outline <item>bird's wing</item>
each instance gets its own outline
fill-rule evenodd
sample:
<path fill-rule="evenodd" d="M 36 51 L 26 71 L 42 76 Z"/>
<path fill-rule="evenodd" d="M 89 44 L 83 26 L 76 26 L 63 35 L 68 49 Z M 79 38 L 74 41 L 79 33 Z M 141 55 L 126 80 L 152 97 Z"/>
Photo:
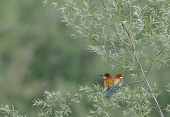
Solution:
<path fill-rule="evenodd" d="M 104 92 L 108 92 L 109 91 L 111 87 L 108 87 L 104 89 Z"/>
<path fill-rule="evenodd" d="M 117 87 L 118 81 L 119 83 L 119 79 L 115 78 L 113 78 L 113 79 L 109 81 L 109 85 L 110 84 L 108 88 L 105 92 L 105 96 L 107 99 L 110 95 L 112 91 L 113 92 Z"/>
<path fill-rule="evenodd" d="M 114 81 L 111 77 L 111 79 L 107 79 L 104 81 L 104 85 L 106 89 L 107 88 L 110 87 L 114 85 Z"/>
<path fill-rule="evenodd" d="M 110 86 L 109 90 L 107 90 L 106 94 L 105 92 L 105 97 L 108 98 L 112 92 L 116 89 L 117 89 L 117 86 L 116 85 L 111 87 Z"/>
<path fill-rule="evenodd" d="M 113 78 L 108 78 L 110 79 L 106 79 L 104 82 L 104 86 L 105 86 L 104 92 L 107 93 L 114 84 Z"/>
<path fill-rule="evenodd" d="M 114 78 L 114 84 L 115 86 L 119 86 L 119 85 L 121 82 L 121 80 L 117 78 Z"/>

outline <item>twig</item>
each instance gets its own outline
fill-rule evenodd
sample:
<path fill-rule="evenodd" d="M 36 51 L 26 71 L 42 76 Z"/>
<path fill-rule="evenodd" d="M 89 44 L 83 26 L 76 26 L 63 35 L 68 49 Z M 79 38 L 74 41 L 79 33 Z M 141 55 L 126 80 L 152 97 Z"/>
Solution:
<path fill-rule="evenodd" d="M 101 2 L 104 8 L 106 8 L 106 6 L 103 0 L 101 0 Z"/>
<path fill-rule="evenodd" d="M 130 40 L 132 45 L 132 49 L 134 53 L 135 58 L 140 70 L 142 73 L 143 77 L 143 81 L 147 88 L 151 91 L 152 91 L 152 89 L 147 79 L 147 76 L 152 66 L 155 59 L 162 51 L 157 54 L 155 55 L 157 56 L 154 56 L 153 60 L 152 60 L 148 70 L 146 74 L 145 74 L 141 64 L 138 57 L 137 56 L 135 45 L 133 41 L 131 40 L 131 36 L 129 32 L 126 28 L 124 24 L 122 22 L 122 26 L 123 28 L 126 32 Z M 161 109 L 155 96 L 156 95 L 152 95 L 153 98 L 156 104 L 157 109 L 161 117 L 165 117 L 164 116 Z"/>
<path fill-rule="evenodd" d="M 115 27 L 111 21 L 110 24 L 111 22 L 111 26 L 107 25 L 109 27 L 114 30 L 114 31 L 116 35 L 120 40 L 120 42 L 124 43 L 123 42 L 121 38 L 120 38 L 117 32 Z M 127 58 L 129 58 L 129 60 L 133 61 L 133 60 L 126 46 L 124 46 L 125 50 L 126 51 L 128 55 Z M 108 13 L 108 11 L 106 9 L 106 5 L 103 0 L 101 0 L 101 3 L 104 8 L 106 13 Z M 120 19 L 119 22 L 121 22 Z M 109 15 L 108 16 L 109 18 Z"/>
<path fill-rule="evenodd" d="M 134 53 L 134 56 L 136 60 L 136 62 L 142 74 L 143 78 L 141 82 L 143 81 L 147 88 L 151 91 L 152 91 L 152 89 L 147 79 L 147 76 L 154 62 L 156 57 L 160 54 L 161 54 L 162 51 L 161 51 L 154 56 L 148 69 L 146 73 L 145 75 L 145 73 L 140 62 L 138 57 L 137 54 L 134 41 L 133 41 L 130 33 L 126 28 L 123 22 L 121 24 L 123 28 L 127 34 L 130 40 L 132 49 Z M 161 117 L 165 117 L 164 116 L 161 109 L 159 104 L 158 103 L 156 98 L 155 95 L 152 95 L 153 98 L 156 104 L 157 109 Z M 101 0 L 102 4 L 104 8 L 106 7 L 103 0 Z"/>
<path fill-rule="evenodd" d="M 121 23 L 123 28 L 126 32 L 127 33 L 129 38 L 131 39 L 131 37 L 130 33 L 125 27 L 124 23 L 123 22 Z"/>
<path fill-rule="evenodd" d="M 152 59 L 151 63 L 145 75 L 145 78 L 143 79 L 146 79 L 149 72 L 152 66 L 154 61 L 156 60 L 154 59 L 162 53 L 162 51 L 158 52 L 160 53 L 155 54 L 155 55 Z"/>
<path fill-rule="evenodd" d="M 129 85 L 139 83 L 144 81 L 142 80 L 138 80 L 140 81 L 131 82 L 127 84 L 120 86 L 123 87 L 128 86 Z"/>

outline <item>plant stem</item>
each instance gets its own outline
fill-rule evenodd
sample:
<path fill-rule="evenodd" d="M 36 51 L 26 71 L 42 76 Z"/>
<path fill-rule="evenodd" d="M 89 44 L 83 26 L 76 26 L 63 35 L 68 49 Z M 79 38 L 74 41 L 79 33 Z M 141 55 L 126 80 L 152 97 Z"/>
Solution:
<path fill-rule="evenodd" d="M 156 57 L 161 54 L 162 51 L 158 52 L 160 53 L 155 54 L 155 55 L 152 60 L 148 70 L 146 74 L 145 74 L 141 64 L 137 55 L 137 54 L 134 42 L 131 37 L 130 33 L 126 28 L 123 22 L 122 25 L 122 26 L 124 30 L 125 30 L 130 40 L 132 45 L 132 49 L 134 54 L 134 56 L 136 60 L 136 62 L 139 68 L 142 73 L 143 81 L 147 88 L 151 91 L 152 91 L 152 89 L 148 81 L 147 76 L 151 68 Z M 156 107 L 160 115 L 160 117 L 164 117 L 164 116 L 160 107 L 156 98 L 154 94 L 152 96 L 156 104 Z"/>

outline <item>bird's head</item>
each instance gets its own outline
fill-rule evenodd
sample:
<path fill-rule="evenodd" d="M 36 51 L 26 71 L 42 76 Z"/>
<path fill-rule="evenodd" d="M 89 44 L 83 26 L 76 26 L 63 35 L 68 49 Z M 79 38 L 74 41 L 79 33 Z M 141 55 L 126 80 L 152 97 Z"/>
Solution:
<path fill-rule="evenodd" d="M 122 79 L 123 77 L 123 75 L 121 74 L 116 74 L 115 78 L 116 77 Z"/>
<path fill-rule="evenodd" d="M 103 74 L 105 75 L 98 75 L 101 76 L 105 79 L 110 77 L 112 76 L 108 73 Z"/>

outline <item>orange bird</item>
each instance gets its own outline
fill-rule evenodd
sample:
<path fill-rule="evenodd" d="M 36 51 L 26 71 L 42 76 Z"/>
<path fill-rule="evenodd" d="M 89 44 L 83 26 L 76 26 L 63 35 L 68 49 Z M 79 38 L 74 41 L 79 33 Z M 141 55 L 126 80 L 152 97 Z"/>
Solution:
<path fill-rule="evenodd" d="M 121 74 L 116 74 L 114 78 L 112 78 L 112 76 L 108 73 L 103 74 L 105 75 L 98 75 L 101 76 L 104 78 L 105 95 L 106 99 L 107 98 L 110 96 L 111 92 L 113 92 L 117 87 L 122 85 L 123 81 L 123 79 L 122 81 L 123 75 Z"/>

